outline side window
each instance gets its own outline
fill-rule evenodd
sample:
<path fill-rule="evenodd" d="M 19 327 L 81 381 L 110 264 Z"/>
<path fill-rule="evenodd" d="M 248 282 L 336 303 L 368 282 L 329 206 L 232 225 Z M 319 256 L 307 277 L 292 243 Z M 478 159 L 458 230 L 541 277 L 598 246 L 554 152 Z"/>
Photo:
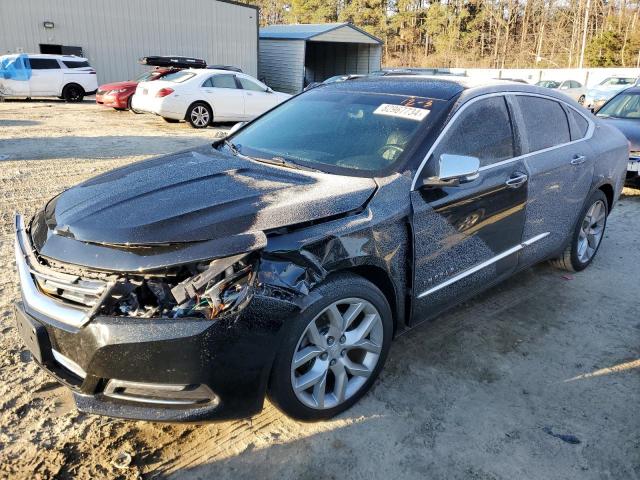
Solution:
<path fill-rule="evenodd" d="M 266 88 L 253 81 L 246 78 L 241 77 L 237 77 L 241 85 L 242 89 L 254 91 L 259 91 L 264 92 Z"/>
<path fill-rule="evenodd" d="M 63 61 L 63 63 L 66 67 L 71 69 L 76 68 L 90 67 L 90 64 L 86 61 Z"/>
<path fill-rule="evenodd" d="M 589 127 L 589 123 L 584 117 L 574 110 L 568 107 L 568 111 L 572 121 L 573 125 L 571 139 L 576 140 L 583 138 L 587 133 Z"/>
<path fill-rule="evenodd" d="M 496 96 L 475 102 L 465 109 L 452 127 L 447 133 L 442 143 L 438 147 L 435 155 L 437 159 L 442 153 L 479 157 L 481 167 L 490 165 L 511 158 L 515 156 L 514 139 L 510 117 L 504 98 L 500 96 Z"/>
<path fill-rule="evenodd" d="M 60 66 L 57 60 L 53 59 L 30 58 L 29 61 L 32 70 L 43 70 L 60 69 Z"/>
<path fill-rule="evenodd" d="M 236 89 L 237 87 L 235 80 L 234 75 L 226 75 L 216 75 L 209 78 L 202 86 L 205 87 Z"/>
<path fill-rule="evenodd" d="M 571 88 L 581 88 L 582 86 L 579 82 L 575 81 L 571 81 Z"/>
<path fill-rule="evenodd" d="M 571 140 L 567 116 L 561 105 L 556 101 L 544 98 L 522 95 L 517 95 L 516 100 L 520 108 L 524 125 L 524 134 L 528 140 L 528 151 L 522 153 L 529 153 L 562 144 L 567 143 Z"/>

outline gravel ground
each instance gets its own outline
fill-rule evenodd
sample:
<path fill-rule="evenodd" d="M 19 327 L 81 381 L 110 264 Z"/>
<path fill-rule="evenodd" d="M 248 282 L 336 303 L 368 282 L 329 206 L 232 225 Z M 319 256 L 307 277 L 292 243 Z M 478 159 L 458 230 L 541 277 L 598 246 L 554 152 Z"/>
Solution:
<path fill-rule="evenodd" d="M 627 189 L 610 218 L 606 239 L 593 266 L 583 273 L 568 275 L 541 264 L 435 320 L 402 336 L 393 344 L 388 364 L 371 393 L 349 411 L 331 422 L 311 424 L 295 423 L 267 404 L 263 412 L 252 419 L 204 425 L 173 425 L 126 421 L 78 414 L 67 392 L 39 370 L 20 347 L 10 307 L 19 295 L 13 257 L 11 229 L 13 211 L 31 214 L 52 195 L 86 178 L 126 163 L 212 141 L 220 129 L 194 130 L 185 124 L 166 124 L 160 118 L 102 109 L 88 101 L 71 106 L 60 102 L 15 102 L 0 103 L 0 268 L 7 273 L 0 279 L 0 478 L 163 478 L 395 479 L 640 479 L 640 319 L 637 306 L 639 286 L 640 191 Z"/>

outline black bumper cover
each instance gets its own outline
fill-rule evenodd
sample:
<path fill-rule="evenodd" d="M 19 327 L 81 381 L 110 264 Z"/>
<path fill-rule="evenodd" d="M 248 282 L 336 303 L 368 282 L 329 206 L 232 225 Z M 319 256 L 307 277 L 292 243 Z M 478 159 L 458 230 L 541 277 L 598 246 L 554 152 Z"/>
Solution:
<path fill-rule="evenodd" d="M 25 337 L 24 322 L 45 326 L 48 343 L 42 348 L 41 359 L 34 358 L 45 371 L 72 389 L 78 409 L 86 412 L 122 418 L 157 421 L 192 422 L 240 418 L 252 415 L 261 410 L 272 364 L 280 341 L 281 328 L 286 318 L 295 313 L 295 306 L 285 301 L 255 295 L 249 305 L 239 313 L 215 320 L 191 319 L 142 319 L 122 317 L 97 317 L 78 330 L 67 329 L 34 312 L 26 312 L 22 303 L 15 305 L 16 319 L 24 341 L 29 349 L 29 341 Z M 162 384 L 205 384 L 219 397 L 218 405 L 191 407 L 181 407 L 139 403 L 105 397 L 102 392 L 109 379 Z M 80 366 L 86 373 L 84 379 L 74 374 L 55 361 L 47 348 L 53 348 Z"/>

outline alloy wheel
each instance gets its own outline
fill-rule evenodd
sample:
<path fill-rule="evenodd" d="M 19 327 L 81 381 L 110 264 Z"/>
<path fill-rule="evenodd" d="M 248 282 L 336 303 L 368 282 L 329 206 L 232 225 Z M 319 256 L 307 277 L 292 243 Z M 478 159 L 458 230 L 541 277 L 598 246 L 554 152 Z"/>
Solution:
<path fill-rule="evenodd" d="M 595 254 L 602 239 L 604 231 L 606 219 L 606 206 L 602 200 L 597 200 L 588 210 L 582 222 L 578 237 L 577 254 L 579 261 L 586 264 Z"/>
<path fill-rule="evenodd" d="M 382 320 L 378 311 L 370 302 L 359 298 L 349 298 L 336 301 L 327 307 L 313 319 L 302 334 L 295 349 L 291 364 L 291 384 L 296 397 L 306 406 L 316 409 L 328 409 L 338 406 L 360 390 L 374 371 L 380 357 L 384 336 Z"/>
<path fill-rule="evenodd" d="M 210 116 L 207 108 L 201 105 L 198 105 L 193 108 L 191 112 L 190 117 L 192 121 L 196 126 L 200 127 L 204 127 L 209 124 Z"/>

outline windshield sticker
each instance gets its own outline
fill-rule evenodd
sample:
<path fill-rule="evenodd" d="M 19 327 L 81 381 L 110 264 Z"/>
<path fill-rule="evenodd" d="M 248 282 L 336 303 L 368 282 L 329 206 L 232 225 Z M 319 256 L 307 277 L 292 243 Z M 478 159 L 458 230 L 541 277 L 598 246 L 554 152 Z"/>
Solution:
<path fill-rule="evenodd" d="M 430 110 L 426 109 L 390 104 L 382 104 L 372 113 L 376 114 L 390 116 L 412 120 L 421 121 L 430 113 Z"/>

